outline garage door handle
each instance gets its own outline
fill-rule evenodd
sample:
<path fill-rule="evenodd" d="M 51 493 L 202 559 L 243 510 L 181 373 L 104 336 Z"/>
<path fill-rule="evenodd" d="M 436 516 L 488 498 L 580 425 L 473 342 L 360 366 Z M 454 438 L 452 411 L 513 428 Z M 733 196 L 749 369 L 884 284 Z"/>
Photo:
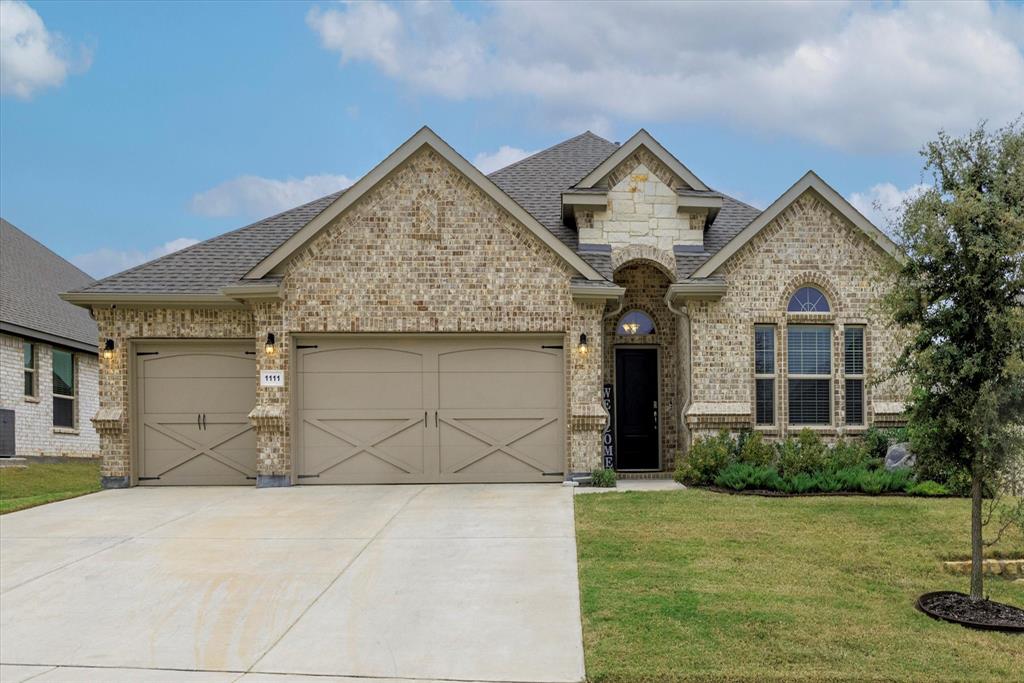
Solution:
<path fill-rule="evenodd" d="M 435 411 L 435 428 L 437 428 L 439 427 L 438 420 L 438 413 L 439 412 Z"/>
<path fill-rule="evenodd" d="M 197 414 L 197 429 L 200 430 L 202 429 L 201 420 L 201 414 Z"/>
<path fill-rule="evenodd" d="M 427 411 L 425 411 L 423 420 L 424 428 L 428 427 L 427 426 Z"/>
<path fill-rule="evenodd" d="M 202 421 L 203 423 L 203 428 L 204 432 L 207 428 L 206 423 L 206 415 L 204 412 Z"/>

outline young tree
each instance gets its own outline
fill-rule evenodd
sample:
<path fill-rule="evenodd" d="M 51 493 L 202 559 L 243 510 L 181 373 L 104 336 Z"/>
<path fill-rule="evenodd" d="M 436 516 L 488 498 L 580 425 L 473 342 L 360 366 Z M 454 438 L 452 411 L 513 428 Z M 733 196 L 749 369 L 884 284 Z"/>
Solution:
<path fill-rule="evenodd" d="M 968 474 L 971 482 L 972 600 L 982 599 L 982 501 L 987 487 L 998 486 L 994 479 L 1011 458 L 1021 458 L 1024 451 L 1024 116 L 1005 128 L 989 133 L 983 124 L 960 139 L 942 133 L 922 150 L 926 175 L 931 175 L 931 188 L 905 204 L 895 228 L 907 258 L 898 264 L 889 304 L 894 320 L 905 328 L 908 341 L 895 367 L 896 373 L 909 377 L 910 389 L 907 417 L 912 446 L 921 467 Z"/>

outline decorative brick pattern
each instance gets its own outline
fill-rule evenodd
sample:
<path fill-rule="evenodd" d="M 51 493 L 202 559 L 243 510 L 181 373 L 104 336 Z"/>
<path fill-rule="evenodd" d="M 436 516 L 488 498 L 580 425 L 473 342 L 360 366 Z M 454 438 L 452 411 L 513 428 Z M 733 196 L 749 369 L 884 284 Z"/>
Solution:
<path fill-rule="evenodd" d="M 687 419 L 698 435 L 708 435 L 720 428 L 753 427 L 753 330 L 755 323 L 776 325 L 776 390 L 777 426 L 764 430 L 767 436 L 780 437 L 797 428 L 788 426 L 786 383 L 786 328 L 791 323 L 827 324 L 833 326 L 833 425 L 819 430 L 827 439 L 864 429 L 844 426 L 843 329 L 846 324 L 865 325 L 866 423 L 874 423 L 873 403 L 901 402 L 906 387 L 894 380 L 874 384 L 886 371 L 901 345 L 879 304 L 887 287 L 886 263 L 888 256 L 814 194 L 807 192 L 718 269 L 728 282 L 728 293 L 718 302 L 693 302 L 689 307 L 692 320 L 692 403 Z M 832 313 L 825 315 L 786 314 L 789 296 L 801 285 L 817 286 L 829 297 Z M 716 411 L 714 406 L 725 404 L 748 406 L 745 420 L 734 411 Z"/>
<path fill-rule="evenodd" d="M 646 261 L 658 268 L 668 278 L 674 282 L 676 278 L 676 266 L 674 254 L 671 250 L 660 249 L 652 245 L 634 244 L 623 247 L 612 249 L 611 262 L 613 271 L 617 271 L 629 262 Z"/>
<path fill-rule="evenodd" d="M 15 410 L 15 428 L 16 454 L 20 456 L 51 456 L 96 457 L 100 451 L 99 437 L 90 420 L 98 408 L 98 358 L 93 354 L 74 352 L 76 400 L 75 404 L 76 426 L 74 430 L 55 429 L 53 425 L 52 370 L 53 345 L 35 341 L 36 371 L 36 396 L 29 398 L 24 395 L 24 379 L 23 338 L 0 333 L 0 408 Z"/>

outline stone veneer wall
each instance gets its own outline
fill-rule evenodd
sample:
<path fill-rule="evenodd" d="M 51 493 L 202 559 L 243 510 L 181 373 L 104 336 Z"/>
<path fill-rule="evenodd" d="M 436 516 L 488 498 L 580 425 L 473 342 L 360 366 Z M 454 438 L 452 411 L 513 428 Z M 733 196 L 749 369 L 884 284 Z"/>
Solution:
<path fill-rule="evenodd" d="M 642 149 L 629 157 L 613 171 L 609 178 L 610 187 L 607 194 L 607 209 L 592 211 L 582 210 L 577 213 L 587 215 L 577 219 L 580 242 L 620 246 L 641 244 L 654 246 L 671 252 L 673 245 L 703 245 L 703 216 L 692 216 L 678 210 L 678 197 L 675 188 L 678 183 L 674 177 L 653 155 Z"/>
<path fill-rule="evenodd" d="M 251 416 L 259 443 L 258 470 L 261 477 L 283 478 L 293 470 L 289 424 L 289 353 L 293 335 L 326 333 L 463 332 L 564 332 L 567 403 L 566 447 L 571 471 L 589 470 L 600 461 L 600 434 L 606 420 L 601 404 L 600 339 L 602 303 L 573 302 L 569 283 L 575 272 L 535 236 L 433 150 L 424 147 L 323 230 L 284 267 L 281 301 L 254 301 L 247 309 L 96 309 L 101 338 L 111 337 L 122 351 L 128 339 L 144 337 L 197 338 L 253 338 L 259 369 L 284 369 L 286 387 L 259 387 L 256 407 Z M 101 382 L 104 476 L 125 477 L 130 471 L 127 355 L 118 352 Z M 263 339 L 273 331 L 279 351 L 271 358 L 264 353 Z M 580 332 L 586 332 L 592 349 L 585 357 L 576 351 Z"/>
<path fill-rule="evenodd" d="M 129 365 L 134 358 L 129 342 L 134 339 L 239 339 L 254 338 L 253 313 L 245 308 L 210 308 L 194 309 L 180 308 L 98 307 L 93 309 L 99 329 L 99 339 L 112 338 L 115 343 L 115 351 L 111 360 L 102 359 L 99 385 L 100 405 L 94 424 L 101 437 L 101 450 L 103 458 L 102 475 L 110 485 L 126 485 L 125 479 L 132 475 L 131 442 L 132 402 L 129 396 Z"/>
<path fill-rule="evenodd" d="M 872 380 L 881 376 L 898 352 L 899 343 L 879 306 L 888 282 L 884 267 L 888 256 L 855 227 L 846 222 L 814 193 L 806 192 L 721 267 L 715 274 L 725 276 L 729 291 L 719 302 L 692 302 L 689 307 L 692 323 L 692 404 L 686 417 L 696 436 L 706 436 L 721 428 L 736 429 L 754 426 L 754 385 L 753 356 L 755 323 L 776 325 L 776 427 L 763 429 L 767 436 L 781 437 L 798 428 L 788 426 L 786 387 L 786 326 L 795 322 L 833 325 L 833 426 L 818 429 L 827 438 L 860 430 L 844 426 L 843 325 L 852 324 L 865 325 L 865 423 L 872 424 L 876 405 L 902 401 L 905 395 L 903 385 L 891 380 L 872 386 Z M 828 296 L 832 310 L 830 315 L 801 316 L 785 313 L 790 295 L 801 285 L 817 286 Z"/>
<path fill-rule="evenodd" d="M 51 456 L 96 457 L 100 450 L 99 437 L 90 420 L 98 408 L 98 360 L 96 355 L 74 351 L 76 398 L 76 429 L 69 430 L 53 427 L 52 374 L 52 344 L 30 340 L 35 345 L 36 361 L 36 397 L 25 397 L 24 390 L 23 338 L 0 333 L 0 408 L 15 410 L 15 424 L 16 454 L 20 456 Z"/>
<path fill-rule="evenodd" d="M 679 365 L 678 328 L 677 316 L 668 309 L 664 299 L 670 280 L 655 264 L 644 262 L 634 262 L 619 269 L 614 276 L 615 283 L 626 288 L 621 311 L 608 317 L 604 323 L 605 348 L 604 353 L 604 383 L 615 384 L 614 347 L 633 345 L 654 346 L 658 347 L 660 380 L 660 435 L 662 470 L 674 469 L 676 452 L 680 446 L 679 433 L 679 401 L 677 377 Z M 655 335 L 615 336 L 615 330 L 621 316 L 632 310 L 641 310 L 652 318 L 655 324 Z M 618 305 L 610 303 L 611 311 Z"/>

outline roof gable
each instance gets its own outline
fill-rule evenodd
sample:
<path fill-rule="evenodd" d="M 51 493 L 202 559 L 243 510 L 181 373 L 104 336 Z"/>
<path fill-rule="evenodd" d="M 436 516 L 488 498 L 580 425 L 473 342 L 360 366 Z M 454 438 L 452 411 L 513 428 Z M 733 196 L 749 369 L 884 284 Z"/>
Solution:
<path fill-rule="evenodd" d="M 870 241 L 894 258 L 903 258 L 899 247 L 813 171 L 808 171 L 805 175 L 755 218 L 716 253 L 692 273 L 692 278 L 702 278 L 710 276 L 723 264 L 764 228 L 807 191 L 813 191 L 840 215 L 862 231 Z"/>
<path fill-rule="evenodd" d="M 245 275 L 243 279 L 260 279 L 273 272 L 306 244 L 340 214 L 350 207 L 417 151 L 425 145 L 429 146 L 477 186 L 489 197 L 510 214 L 584 277 L 595 280 L 603 279 L 599 273 L 486 176 L 459 154 L 429 128 L 424 126 L 373 169 L 332 202 L 320 213 L 276 248 Z"/>
<path fill-rule="evenodd" d="M 96 324 L 87 311 L 62 301 L 58 295 L 63 291 L 93 283 L 93 278 L 5 220 L 0 219 L 0 328 L 13 333 L 95 352 L 97 347 L 98 333 Z"/>
<path fill-rule="evenodd" d="M 594 187 L 639 149 L 643 148 L 652 154 L 691 189 L 701 191 L 709 191 L 708 187 L 694 174 L 645 130 L 641 128 L 636 134 L 623 144 L 612 154 L 577 183 L 576 188 L 590 188 Z"/>

